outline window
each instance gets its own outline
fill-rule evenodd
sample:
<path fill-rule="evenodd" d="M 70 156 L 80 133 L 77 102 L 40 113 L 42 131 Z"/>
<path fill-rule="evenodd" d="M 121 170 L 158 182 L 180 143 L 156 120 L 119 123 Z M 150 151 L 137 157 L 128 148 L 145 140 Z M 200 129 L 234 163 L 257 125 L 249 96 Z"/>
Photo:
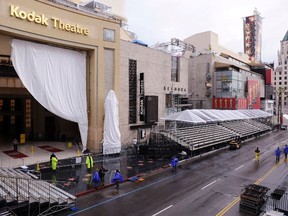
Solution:
<path fill-rule="evenodd" d="M 135 124 L 137 121 L 137 61 L 135 60 L 129 59 L 129 124 Z"/>
<path fill-rule="evenodd" d="M 103 31 L 104 35 L 103 37 L 104 41 L 115 42 L 115 30 L 111 29 L 105 29 L 104 27 L 104 33 Z"/>
<path fill-rule="evenodd" d="M 171 59 L 171 81 L 178 82 L 180 81 L 180 75 L 179 71 L 180 67 L 180 58 L 176 56 L 172 56 Z"/>

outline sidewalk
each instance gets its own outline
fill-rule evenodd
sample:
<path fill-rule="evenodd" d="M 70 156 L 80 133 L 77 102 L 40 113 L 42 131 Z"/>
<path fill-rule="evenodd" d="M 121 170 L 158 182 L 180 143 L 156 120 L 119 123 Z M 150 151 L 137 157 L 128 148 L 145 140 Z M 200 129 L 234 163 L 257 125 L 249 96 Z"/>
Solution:
<path fill-rule="evenodd" d="M 38 176 L 43 180 L 45 180 L 54 184 L 64 190 L 74 195 L 79 196 L 83 195 L 92 191 L 103 188 L 96 185 L 92 182 L 92 178 L 97 168 L 98 169 L 103 165 L 107 170 L 105 177 L 105 187 L 110 186 L 111 184 L 111 180 L 113 177 L 116 169 L 119 169 L 124 179 L 128 180 L 130 178 L 145 173 L 165 167 L 169 166 L 170 158 L 152 159 L 154 158 L 146 158 L 143 156 L 138 156 L 127 150 L 121 152 L 121 154 L 105 156 L 101 155 L 93 155 L 94 167 L 88 172 L 85 163 L 86 155 L 76 156 L 63 159 L 60 159 L 58 165 L 59 168 L 57 172 L 53 172 L 50 166 L 49 161 L 43 162 L 39 164 L 41 169 L 41 176 Z M 36 170 L 36 164 L 31 164 L 27 166 L 30 171 Z M 58 153 L 55 153 L 58 158 Z"/>
<path fill-rule="evenodd" d="M 17 158 L 17 154 L 15 159 L 3 152 L 6 151 L 11 151 L 14 149 L 12 143 L 10 144 L 5 143 L 5 144 L 2 143 L 0 147 L 0 166 L 3 167 L 15 168 L 24 165 L 28 166 L 28 165 L 46 162 L 50 160 L 50 156 L 52 152 L 39 148 L 42 146 L 50 146 L 58 149 L 62 151 L 56 153 L 59 159 L 63 159 L 77 156 L 78 152 L 76 148 L 75 147 L 69 148 L 66 142 L 50 142 L 44 141 L 46 142 L 38 141 L 30 141 L 23 144 L 18 144 L 17 148 L 18 152 L 25 155 L 27 157 L 21 157 Z M 12 157 L 13 155 L 14 154 L 12 151 Z"/>

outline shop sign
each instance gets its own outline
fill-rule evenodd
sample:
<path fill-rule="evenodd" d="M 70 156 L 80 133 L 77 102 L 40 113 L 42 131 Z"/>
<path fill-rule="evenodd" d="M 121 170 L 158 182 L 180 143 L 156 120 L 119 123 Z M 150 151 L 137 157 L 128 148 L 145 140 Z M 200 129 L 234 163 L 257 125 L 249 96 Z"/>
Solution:
<path fill-rule="evenodd" d="M 55 17 L 51 17 L 49 18 L 44 14 L 38 14 L 34 11 L 27 12 L 23 10 L 21 10 L 19 6 L 11 5 L 10 6 L 10 16 L 19 19 L 23 20 L 27 20 L 29 22 L 33 22 L 40 25 L 45 26 L 49 26 L 51 22 L 51 24 L 54 29 L 56 29 L 64 31 L 82 35 L 86 36 L 89 34 L 89 30 L 86 28 L 84 28 L 77 24 L 65 23 L 59 18 Z"/>

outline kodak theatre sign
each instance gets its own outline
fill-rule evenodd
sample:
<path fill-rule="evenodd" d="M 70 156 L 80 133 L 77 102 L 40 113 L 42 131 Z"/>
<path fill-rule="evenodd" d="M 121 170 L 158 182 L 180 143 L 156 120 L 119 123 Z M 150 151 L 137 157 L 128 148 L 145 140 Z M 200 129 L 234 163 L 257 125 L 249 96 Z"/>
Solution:
<path fill-rule="evenodd" d="M 89 32 L 89 30 L 80 26 L 77 24 L 71 24 L 62 22 L 61 19 L 54 17 L 48 18 L 43 14 L 38 14 L 34 11 L 27 12 L 22 10 L 18 6 L 10 5 L 10 16 L 23 20 L 26 20 L 30 22 L 33 22 L 40 25 L 47 26 L 50 24 L 56 29 L 82 35 L 87 36 Z"/>

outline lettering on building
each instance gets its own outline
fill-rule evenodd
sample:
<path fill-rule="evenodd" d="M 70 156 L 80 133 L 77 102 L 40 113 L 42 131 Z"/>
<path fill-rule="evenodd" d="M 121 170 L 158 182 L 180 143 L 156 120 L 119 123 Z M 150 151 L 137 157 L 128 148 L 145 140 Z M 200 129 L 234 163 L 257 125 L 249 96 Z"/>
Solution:
<path fill-rule="evenodd" d="M 43 14 L 39 14 L 34 11 L 27 12 L 23 10 L 21 10 L 19 6 L 11 5 L 10 6 L 10 16 L 18 19 L 25 20 L 29 22 L 33 22 L 33 23 L 48 27 L 50 23 L 53 28 L 56 29 L 81 35 L 88 36 L 89 32 L 88 28 L 81 27 L 79 24 L 75 24 L 67 23 L 63 22 L 60 18 L 55 17 L 51 17 L 50 19 Z"/>

